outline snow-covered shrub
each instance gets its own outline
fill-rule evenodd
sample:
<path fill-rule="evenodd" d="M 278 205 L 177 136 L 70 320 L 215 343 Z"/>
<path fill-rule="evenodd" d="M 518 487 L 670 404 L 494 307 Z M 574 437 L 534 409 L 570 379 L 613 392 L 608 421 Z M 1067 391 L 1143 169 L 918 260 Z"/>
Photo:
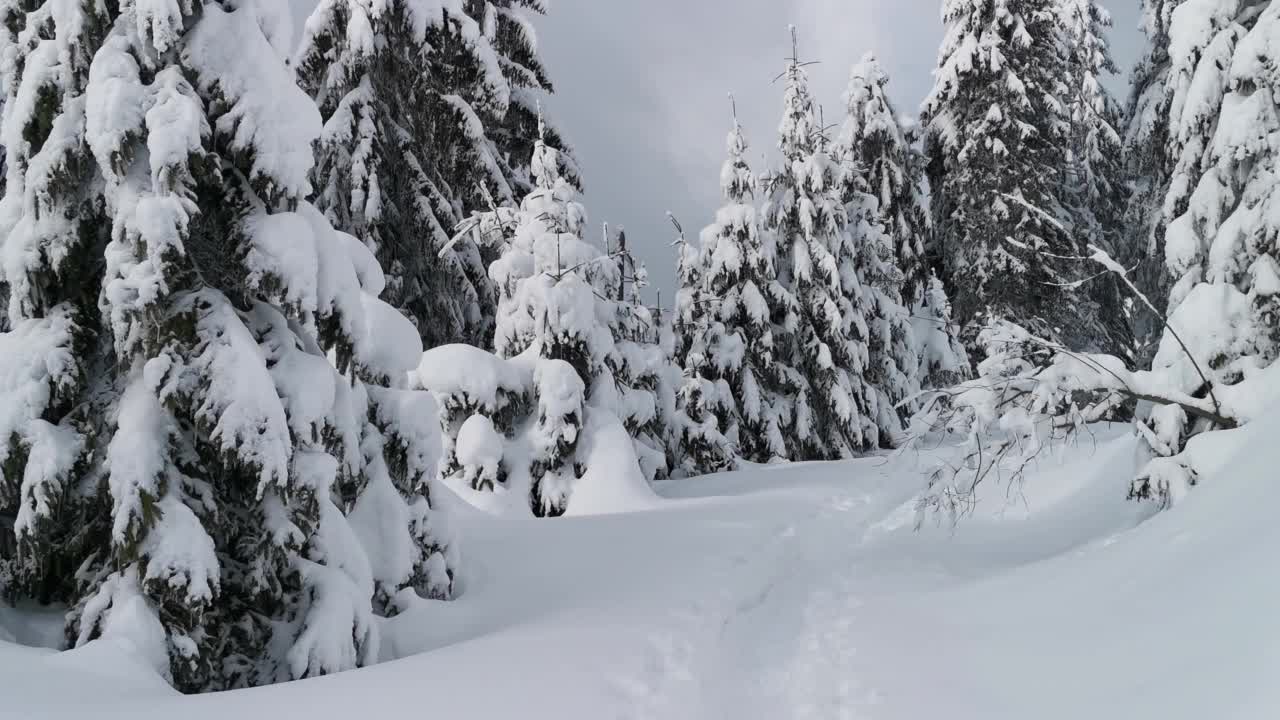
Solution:
<path fill-rule="evenodd" d="M 562 163 L 558 151 L 541 138 L 535 145 L 531 166 L 535 187 L 516 210 L 501 208 L 472 216 L 455 239 L 500 248 L 501 256 L 488 269 L 499 290 L 499 311 L 494 343 L 497 357 L 521 368 L 531 380 L 527 394 L 534 407 L 518 440 L 528 452 L 508 453 L 504 457 L 520 459 L 521 467 L 506 466 L 510 477 L 528 478 L 529 505 L 537 516 L 560 516 L 566 511 L 575 485 L 588 469 L 582 451 L 583 434 L 592 413 L 620 421 L 642 417 L 636 399 L 644 375 L 628 364 L 635 359 L 620 334 L 619 288 L 624 277 L 615 258 L 583 238 L 586 215 L 572 184 L 561 174 Z M 634 376 L 615 376 L 614 368 L 638 373 Z M 604 426 L 606 418 L 597 418 L 593 426 Z"/>
<path fill-rule="evenodd" d="M 1 276 L 11 291 L 7 310 L 13 331 L 0 335 L 0 420 L 8 430 L 0 472 L 0 512 L 17 511 L 18 573 L 4 582 L 17 595 L 69 602 L 68 640 L 77 646 L 102 635 L 130 633 L 182 691 L 220 689 L 332 673 L 375 661 L 379 643 L 374 613 L 395 611 L 392 598 L 408 588 L 426 596 L 448 596 L 454 556 L 429 503 L 440 450 L 437 410 L 429 394 L 403 388 L 423 349 L 408 321 L 377 298 L 385 278 L 362 243 L 337 231 L 307 201 L 313 141 L 322 131 L 316 107 L 296 85 L 285 58 L 290 51 L 288 6 L 266 0 L 173 3 L 164 13 L 137 3 L 3 2 L 7 104 L 1 129 L 9 173 L 0 206 Z"/>
<path fill-rule="evenodd" d="M 521 365 L 509 362 L 481 349 L 464 345 L 449 345 L 426 351 L 410 384 L 432 392 L 440 407 L 440 421 L 444 431 L 445 443 L 441 474 L 447 477 L 462 472 L 471 482 L 486 474 L 458 454 L 458 444 L 463 426 L 477 417 L 485 418 L 493 431 L 504 437 L 514 437 L 529 413 L 531 382 L 530 375 Z M 506 468 L 500 466 L 494 479 L 501 483 L 507 472 Z"/>

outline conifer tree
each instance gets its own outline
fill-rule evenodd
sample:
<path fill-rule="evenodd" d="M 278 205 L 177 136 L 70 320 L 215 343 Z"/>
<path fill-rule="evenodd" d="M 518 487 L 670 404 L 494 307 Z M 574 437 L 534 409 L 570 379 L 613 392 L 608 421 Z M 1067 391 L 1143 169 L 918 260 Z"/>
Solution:
<path fill-rule="evenodd" d="M 1119 259 L 1135 269 L 1134 282 L 1154 306 L 1154 310 L 1138 306 L 1130 312 L 1140 366 L 1146 366 L 1154 354 L 1163 326 L 1171 279 L 1164 260 L 1164 235 L 1168 220 L 1164 212 L 1164 202 L 1169 190 L 1176 159 L 1171 154 L 1170 106 L 1172 99 L 1172 67 L 1170 30 L 1174 11 L 1185 0 L 1142 0 L 1142 28 L 1146 38 L 1145 51 L 1131 73 L 1123 152 L 1126 177 L 1130 190 L 1123 217 L 1124 238 L 1117 251 Z"/>
<path fill-rule="evenodd" d="M 1186 209 L 1168 222 L 1165 247 L 1168 267 L 1175 280 L 1169 303 L 1169 317 L 1150 369 L 1131 371 L 1120 358 L 1075 351 L 1004 322 L 982 332 L 992 350 L 977 379 L 932 397 L 918 423 L 967 435 L 968 457 L 937 472 L 934 487 L 921 503 L 923 509 L 963 510 L 972 503 L 974 487 L 993 472 L 1026 466 L 1052 441 L 1068 436 L 1137 399 L 1146 405 L 1135 423 L 1145 454 L 1129 490 L 1130 497 L 1167 506 L 1182 499 L 1218 469 L 1220 455 L 1203 449 L 1237 442 L 1276 388 L 1276 363 L 1280 356 L 1280 254 L 1275 239 L 1280 233 L 1276 213 L 1278 145 L 1267 140 L 1279 136 L 1276 33 L 1280 32 L 1280 4 L 1187 0 L 1172 15 L 1170 128 L 1179 151 L 1178 168 L 1188 174 L 1175 174 L 1165 210 L 1181 202 Z M 1106 270 L 1128 281 L 1128 269 L 1100 252 L 1093 256 Z"/>
<path fill-rule="evenodd" d="M 1243 3 L 1226 0 L 1206 0 L 1178 6 L 1172 13 L 1171 69 L 1167 91 L 1170 129 L 1168 152 L 1174 163 L 1162 211 L 1169 224 L 1166 230 L 1166 244 L 1175 242 L 1168 236 L 1175 233 L 1184 238 L 1191 234 L 1203 236 L 1205 229 L 1185 227 L 1196 220 L 1194 194 L 1204 186 L 1203 180 L 1218 177 L 1208 172 L 1217 140 L 1225 99 L 1235 85 L 1231 74 L 1236 47 L 1255 25 L 1266 7 L 1257 3 Z M 1165 247 L 1165 257 L 1172 279 L 1168 308 L 1170 313 L 1200 278 L 1192 269 L 1199 265 L 1204 248 L 1188 243 L 1180 243 L 1174 248 Z"/>
<path fill-rule="evenodd" d="M 874 55 L 869 54 L 853 67 L 846 96 L 846 118 L 836 148 L 841 164 L 842 199 L 854 220 L 874 212 L 860 223 L 860 234 L 881 251 L 867 258 L 877 300 L 880 331 L 873 331 L 872 366 L 885 368 L 875 385 L 892 390 L 886 396 L 892 406 L 915 394 L 922 382 L 953 381 L 968 371 L 968 359 L 958 341 L 944 289 L 937 283 L 926 254 L 926 242 L 931 232 L 928 204 L 923 191 L 924 160 L 914 143 L 913 129 L 904 127 L 888 95 L 889 78 Z M 886 248 L 877 239 L 877 223 L 882 230 Z M 910 318 L 903 318 L 898 305 L 909 309 Z M 937 374 L 928 369 L 950 368 L 950 373 Z"/>
<path fill-rule="evenodd" d="M 429 488 L 440 449 L 431 397 L 406 391 L 401 380 L 422 352 L 399 313 L 377 299 L 385 278 L 361 243 L 337 231 L 304 200 L 321 119 L 288 70 L 289 20 L 277 2 L 205 0 L 153 14 L 138 5 L 5 2 L 4 42 L 20 61 L 5 67 L 8 104 L 3 124 L 9 174 L 0 214 L 12 331 L 0 336 L 0 429 L 7 439 L 0 469 L 0 505 L 16 511 L 17 558 L 5 558 L 5 585 L 17 595 L 69 602 L 68 641 L 74 645 L 122 632 L 183 691 L 219 689 L 326 674 L 370 663 L 378 656 L 377 612 L 395 612 L 403 589 L 441 598 L 451 592 L 450 550 L 433 522 Z"/>
<path fill-rule="evenodd" d="M 920 164 L 885 92 L 888 78 L 871 54 L 853 69 L 846 98 L 846 118 L 834 153 L 839 163 L 840 194 L 850 219 L 850 248 L 856 253 L 853 262 L 870 301 L 868 318 L 869 346 L 868 381 L 879 395 L 877 423 L 883 428 L 894 431 L 898 424 L 891 416 L 895 409 L 905 418 L 910 409 L 903 403 L 919 393 L 920 352 L 908 308 L 921 304 L 910 299 L 923 296 L 925 266 L 924 243 L 928 221 L 917 174 Z M 890 431 L 882 436 L 882 442 L 893 436 Z"/>
<path fill-rule="evenodd" d="M 669 471 L 666 454 L 667 418 L 663 411 L 661 394 L 666 358 L 661 347 L 657 320 L 641 300 L 641 293 L 648 284 L 648 274 L 644 264 L 632 256 L 624 228 L 619 228 L 617 235 L 611 238 L 607 224 L 604 231 L 607 254 L 618 268 L 617 283 L 610 286 L 604 297 L 615 305 L 615 318 L 613 324 L 614 350 L 606 360 L 616 383 L 618 415 L 631 436 L 646 479 L 650 481 L 667 478 Z"/>
<path fill-rule="evenodd" d="M 339 228 L 368 239 L 391 278 L 388 299 L 415 321 L 428 348 L 457 341 L 482 346 L 490 345 L 497 299 L 485 268 L 494 258 L 472 243 L 448 244 L 457 226 L 472 213 L 515 204 L 529 189 L 530 111 L 535 91 L 549 88 L 526 24 L 513 5 L 540 8 L 536 2 L 469 2 L 455 10 L 400 0 L 370 4 L 361 0 L 322 0 L 308 23 L 299 62 L 302 85 L 317 100 L 326 123 L 316 170 L 317 204 Z"/>
<path fill-rule="evenodd" d="M 539 55 L 535 33 L 527 14 L 544 15 L 547 11 L 547 3 L 542 0 L 468 0 L 465 5 L 467 11 L 481 26 L 497 57 L 511 90 L 507 112 L 500 118 L 487 124 L 487 134 L 494 142 L 504 165 L 509 168 L 508 181 L 516 198 L 522 198 L 534 190 L 534 184 L 529 164 L 539 133 L 541 111 L 538 99 L 540 95 L 554 93 L 554 87 L 547 70 Z M 541 131 L 547 143 L 558 149 L 561 176 L 581 190 L 581 179 L 577 164 L 564 137 L 546 118 L 541 117 Z"/>
<path fill-rule="evenodd" d="M 1117 72 L 1106 35 L 1112 24 L 1110 14 L 1094 0 L 1063 0 L 1058 10 L 1067 57 L 1068 81 L 1065 99 L 1070 127 L 1067 162 L 1062 174 L 1063 190 L 1061 194 L 1067 215 L 1067 224 L 1077 243 L 1101 249 L 1118 256 L 1123 246 L 1123 217 L 1129 193 L 1123 163 L 1123 142 L 1119 130 L 1124 116 L 1119 104 L 1103 84 L 1105 76 Z M 1088 287 L 1098 307 L 1100 324 L 1110 337 L 1099 346 L 1117 353 L 1132 357 L 1133 335 L 1124 310 L 1123 292 L 1118 279 L 1108 274 L 1091 281 Z"/>
<path fill-rule="evenodd" d="M 1274 70 L 1280 57 L 1272 40 L 1280 29 L 1280 3 L 1186 2 L 1173 13 L 1173 92 L 1170 122 L 1174 131 L 1173 144 L 1182 150 L 1164 210 L 1185 209 L 1167 225 L 1166 262 L 1174 280 L 1169 302 L 1169 325 L 1180 333 L 1179 339 L 1166 334 L 1151 364 L 1169 389 L 1208 399 L 1227 423 L 1205 423 L 1176 406 L 1155 406 L 1140 427 L 1155 457 L 1134 483 L 1133 496 L 1172 502 L 1197 483 L 1203 470 L 1185 449 L 1189 438 L 1205 430 L 1245 423 L 1252 417 L 1247 400 L 1266 392 L 1268 371 L 1280 355 L 1280 249 L 1275 242 L 1280 224 L 1268 209 L 1278 201 L 1276 175 L 1280 159 L 1275 143 L 1258 140 L 1280 136 L 1275 108 L 1280 89 Z M 1196 173 L 1188 159 L 1199 157 L 1200 174 L 1193 187 L 1186 185 Z M 1184 341 L 1196 355 L 1183 350 Z"/>
<path fill-rule="evenodd" d="M 606 293 L 620 281 L 616 264 L 582 236 L 586 212 L 576 200 L 573 185 L 560 174 L 561 163 L 556 149 L 540 139 L 535 145 L 532 166 L 535 188 L 516 213 L 514 230 L 499 259 L 489 269 L 501 292 L 495 344 L 498 356 L 505 358 L 527 357 L 534 365 L 532 394 L 537 403 L 530 491 L 531 508 L 538 516 L 557 516 L 564 513 L 574 486 L 586 469 L 577 453 L 586 430 L 589 403 L 611 404 L 603 395 L 615 385 L 607 360 L 615 350 L 612 328 L 617 311 Z"/>
<path fill-rule="evenodd" d="M 728 426 L 735 418 L 732 406 L 726 404 L 730 399 L 715 383 L 713 360 L 722 329 L 714 316 L 714 305 L 718 302 L 707 289 L 705 275 L 707 258 L 701 239 L 695 243 L 688 241 L 679 222 L 670 217 L 679 235 L 673 244 L 677 253 L 677 278 L 680 284 L 673 313 L 670 365 L 679 370 L 681 377 L 675 388 L 675 405 L 679 425 L 669 430 L 669 456 L 672 466 L 685 476 L 694 476 L 731 469 L 736 455 L 734 440 L 725 434 L 733 430 Z"/>
<path fill-rule="evenodd" d="M 791 424 L 787 438 L 791 459 L 838 459 L 877 447 L 881 440 L 877 394 L 867 385 L 869 301 L 856 267 L 857 248 L 851 248 L 847 216 L 837 181 L 838 167 L 828 153 L 804 67 L 793 55 L 785 72 L 784 113 L 778 132 L 783 166 L 768 178 L 762 223 L 779 244 L 777 272 L 780 282 L 795 295 L 795 324 L 777 356 L 784 373 L 790 368 L 796 381 Z"/>
<path fill-rule="evenodd" d="M 932 89 L 923 109 L 934 225 L 942 275 L 968 342 L 973 342 L 980 326 L 994 318 L 1010 319 L 1043 336 L 1059 339 L 1072 348 L 1094 349 L 1109 336 L 1100 322 L 1098 304 L 1075 284 L 1085 273 L 1079 260 L 1084 248 L 1064 224 L 1067 215 L 1061 195 L 1071 125 L 1063 95 L 1069 76 L 1055 0 L 946 0 L 942 8 L 946 32 Z"/>

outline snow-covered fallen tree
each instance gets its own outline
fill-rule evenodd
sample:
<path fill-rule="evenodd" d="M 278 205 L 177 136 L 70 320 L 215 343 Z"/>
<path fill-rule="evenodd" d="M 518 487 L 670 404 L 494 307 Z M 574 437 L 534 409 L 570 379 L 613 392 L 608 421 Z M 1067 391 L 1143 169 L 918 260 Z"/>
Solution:
<path fill-rule="evenodd" d="M 978 335 L 987 355 L 973 380 L 925 395 L 921 410 L 911 420 L 911 435 L 918 441 L 939 433 L 963 435 L 965 451 L 958 463 L 941 465 L 932 474 L 930 488 L 919 501 L 921 513 L 939 512 L 954 518 L 972 507 L 976 487 L 989 479 L 1017 484 L 1030 465 L 1058 444 L 1078 439 L 1091 423 L 1126 417 L 1136 411 L 1134 427 L 1148 453 L 1130 485 L 1130 498 L 1154 500 L 1164 507 L 1180 499 L 1198 482 L 1200 454 L 1195 438 L 1210 432 L 1234 430 L 1250 421 L 1271 401 L 1280 397 L 1280 373 L 1274 364 L 1260 365 L 1258 357 L 1247 353 L 1257 342 L 1242 343 L 1242 338 L 1259 336 L 1260 329 L 1250 316 L 1257 305 L 1236 288 L 1205 282 L 1194 288 L 1172 314 L 1151 370 L 1133 371 L 1115 356 L 1078 352 L 1039 337 L 1008 321 L 992 321 Z M 1128 283 L 1126 271 L 1100 251 L 1093 258 Z"/>

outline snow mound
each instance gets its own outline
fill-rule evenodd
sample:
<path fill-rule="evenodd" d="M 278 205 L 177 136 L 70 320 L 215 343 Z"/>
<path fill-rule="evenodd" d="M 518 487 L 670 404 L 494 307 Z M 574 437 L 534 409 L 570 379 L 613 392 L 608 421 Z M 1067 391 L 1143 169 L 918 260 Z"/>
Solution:
<path fill-rule="evenodd" d="M 658 506 L 658 499 L 641 471 L 632 439 L 620 421 L 608 414 L 600 415 L 589 411 L 581 455 L 588 470 L 579 481 L 570 499 L 566 515 L 595 515 L 630 512 Z"/>
<path fill-rule="evenodd" d="M 435 348 L 422 354 L 416 370 L 412 374 L 415 386 L 431 391 L 440 397 L 463 396 L 482 406 L 493 407 L 498 404 L 497 394 L 500 390 L 516 395 L 529 385 L 530 380 L 520 364 L 511 362 L 473 346 L 455 344 Z"/>

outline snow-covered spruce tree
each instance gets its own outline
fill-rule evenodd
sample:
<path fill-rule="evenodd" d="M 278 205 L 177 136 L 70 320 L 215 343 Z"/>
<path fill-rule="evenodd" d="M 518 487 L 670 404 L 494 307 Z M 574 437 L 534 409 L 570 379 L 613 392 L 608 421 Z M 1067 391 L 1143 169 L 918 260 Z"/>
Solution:
<path fill-rule="evenodd" d="M 787 340 L 778 344 L 776 358 L 782 372 L 794 375 L 794 410 L 786 439 L 791 460 L 835 459 L 872 449 L 891 436 L 890 429 L 879 427 L 878 395 L 868 383 L 868 320 L 873 304 L 858 272 L 857 256 L 866 250 L 850 238 L 848 219 L 837 182 L 839 169 L 828 153 L 804 68 L 794 57 L 787 66 L 783 117 L 778 131 L 783 166 L 768 177 L 761 225 L 779 243 L 777 276 L 795 294 L 795 321 Z"/>
<path fill-rule="evenodd" d="M 527 357 L 533 367 L 532 395 L 537 403 L 532 439 L 530 505 L 537 516 L 557 516 L 565 513 L 573 486 L 586 470 L 579 456 L 590 402 L 609 403 L 605 396 L 616 391 L 607 360 L 614 351 L 612 327 L 617 311 L 607 297 L 608 288 L 620 282 L 616 264 L 581 236 L 586 217 L 584 208 L 576 200 L 573 185 L 561 176 L 558 151 L 541 140 L 535 146 L 532 165 L 535 190 L 523 200 L 513 233 L 499 258 L 488 270 L 501 291 L 495 345 L 498 356 L 505 358 Z"/>
<path fill-rule="evenodd" d="M 22 3 L 4 8 L 15 63 L 6 66 L 5 87 L 14 89 L 2 129 L 9 151 L 9 182 L 0 209 L 13 332 L 0 337 L 0 361 L 6 425 L 15 419 L 29 426 L 3 465 L 3 487 L 19 486 L 15 531 L 25 559 L 57 564 L 73 551 L 79 564 L 67 631 L 71 644 L 124 634 L 182 691 L 220 689 L 337 672 L 377 659 L 376 611 L 395 611 L 401 590 L 444 597 L 452 585 L 447 546 L 437 534 L 428 491 L 440 450 L 435 407 L 429 396 L 400 389 L 421 351 L 400 314 L 375 298 L 385 280 L 370 253 L 304 202 L 320 118 L 287 67 L 290 22 L 285 6 L 263 0 L 207 1 L 156 13 L 150 5 Z M 43 538 L 74 522 L 77 542 L 49 551 Z M 88 201 L 84 207 L 109 221 L 78 228 L 67 209 Z"/>
<path fill-rule="evenodd" d="M 1164 233 L 1167 222 L 1163 210 L 1176 160 L 1171 154 L 1170 105 L 1172 98 L 1171 28 L 1174 10 L 1185 0 L 1142 0 L 1142 27 L 1146 40 L 1144 52 L 1131 73 L 1123 143 L 1124 168 L 1129 194 L 1122 220 L 1122 239 L 1116 255 L 1121 262 L 1134 268 L 1134 284 L 1155 305 L 1156 313 L 1130 300 L 1128 313 L 1134 334 L 1139 367 L 1147 367 L 1158 346 L 1171 282 L 1164 260 Z"/>
<path fill-rule="evenodd" d="M 1242 428 L 1274 404 L 1280 385 L 1277 376 L 1280 341 L 1280 250 L 1275 243 L 1280 230 L 1273 208 L 1277 202 L 1280 124 L 1276 111 L 1280 88 L 1273 70 L 1279 60 L 1272 38 L 1280 31 L 1280 3 L 1271 2 L 1246 18 L 1251 29 L 1231 39 L 1230 53 L 1204 52 L 1190 76 L 1220 80 L 1224 91 L 1214 111 L 1192 102 L 1183 106 L 1210 129 L 1211 141 L 1202 144 L 1204 167 L 1196 186 L 1186 191 L 1188 209 L 1169 223 L 1166 236 L 1167 263 L 1175 280 L 1168 322 L 1150 370 L 1130 372 L 1117 357 L 1080 354 L 1011 326 L 989 328 L 984 335 L 993 347 L 978 380 L 937 396 L 923 422 L 962 431 L 970 438 L 970 456 L 960 472 L 943 471 L 942 491 L 926 495 L 926 505 L 952 507 L 991 471 L 1011 472 L 1014 478 L 1055 432 L 1068 434 L 1125 402 L 1143 400 L 1151 406 L 1135 423 L 1148 452 L 1131 486 L 1129 496 L 1168 505 L 1181 499 L 1214 467 L 1224 445 L 1240 441 Z M 1174 37 L 1210 28 L 1214 16 L 1194 14 L 1209 4 L 1188 0 L 1174 13 Z M 1104 267 L 1128 283 L 1126 268 L 1102 253 L 1095 254 Z M 1186 116 L 1173 115 L 1173 127 L 1187 127 Z"/>
<path fill-rule="evenodd" d="M 1063 98 L 1069 74 L 1054 0 L 946 0 L 942 8 L 946 30 L 932 90 L 923 107 L 936 247 L 941 259 L 939 270 L 968 344 L 989 318 L 1007 318 L 1072 347 L 1097 348 L 1109 340 L 1095 302 L 1074 283 L 1082 277 L 1082 247 L 1063 224 L 1066 214 L 1060 195 L 1070 133 L 1068 110 Z"/>
<path fill-rule="evenodd" d="M 867 222 L 879 223 L 893 248 L 882 259 L 888 267 L 877 273 L 881 281 L 873 285 L 892 306 L 893 288 L 885 285 L 895 267 L 901 277 L 899 302 L 910 310 L 913 329 L 910 336 L 916 350 L 915 363 L 906 358 L 894 358 L 893 369 L 906 380 L 905 395 L 897 395 L 894 405 L 922 383 L 932 387 L 950 385 L 970 371 L 967 356 L 956 335 L 957 327 L 951 322 L 949 302 L 926 257 L 926 242 L 932 230 L 923 185 L 924 158 L 914 145 L 914 128 L 905 128 L 887 93 L 889 78 L 874 55 L 869 54 L 853 68 L 845 98 L 847 115 L 835 150 L 842 167 L 841 182 L 842 196 L 850 213 L 856 217 L 870 208 L 867 196 L 874 196 L 876 215 Z M 873 367 L 878 354 L 882 357 L 907 350 L 907 340 L 895 321 L 890 327 L 890 340 L 873 347 Z M 914 363 L 917 379 L 913 382 L 906 374 Z M 895 315 L 891 306 L 881 317 Z"/>
<path fill-rule="evenodd" d="M 604 296 L 614 303 L 615 317 L 613 324 L 614 349 L 607 361 L 617 386 L 617 409 L 619 417 L 632 437 L 646 479 L 651 481 L 668 477 L 670 470 L 666 455 L 667 417 L 662 408 L 662 387 L 666 358 L 660 344 L 658 321 L 641 299 L 641 293 L 648 284 L 647 268 L 631 254 L 624 229 L 619 228 L 616 237 L 611 237 L 606 224 L 605 239 L 607 254 L 614 259 L 618 269 L 617 282 Z"/>
<path fill-rule="evenodd" d="M 0 203 L 0 294 L 5 298 L 6 333 L 0 335 L 0 533 L 0 591 L 7 599 L 34 598 L 42 602 L 75 602 L 75 569 L 110 536 L 100 499 L 79 490 L 78 481 L 91 471 L 89 463 L 98 445 L 107 399 L 103 397 L 101 323 L 97 307 L 102 252 L 110 225 L 99 177 L 84 136 L 85 97 L 92 51 L 102 44 L 107 17 L 86 18 L 84 9 L 70 10 L 63 26 L 55 25 L 52 3 L 0 3 L 0 50 L 8 59 L 1 69 L 6 96 L 0 142 L 5 147 L 5 194 Z"/>
<path fill-rule="evenodd" d="M 1078 245 L 1097 247 L 1118 256 L 1123 246 L 1123 218 L 1129 193 L 1123 162 L 1123 141 L 1120 134 L 1124 111 L 1103 83 L 1105 76 L 1117 73 L 1107 36 L 1112 23 L 1110 14 L 1094 0 L 1061 0 L 1059 15 L 1068 64 L 1067 90 L 1064 96 L 1070 125 L 1061 196 L 1067 215 L 1066 224 Z M 1124 289 L 1116 277 L 1106 274 L 1093 279 L 1087 286 L 1098 308 L 1100 324 L 1109 335 L 1099 346 L 1129 357 L 1133 356 L 1133 334 L 1125 312 Z"/>
<path fill-rule="evenodd" d="M 492 203 L 515 204 L 511 181 L 518 173 L 505 164 L 502 153 L 486 132 L 507 115 L 513 89 L 491 44 L 497 20 L 486 10 L 487 28 L 463 11 L 463 2 L 425 4 L 407 1 L 322 0 L 307 23 L 298 62 L 303 88 L 314 97 L 326 122 L 314 175 L 317 205 L 337 227 L 367 240 L 390 275 L 387 299 L 415 322 L 427 347 L 459 342 L 485 346 L 492 336 L 496 298 L 479 247 L 463 242 L 443 252 L 456 226 L 473 210 L 487 210 Z"/>
<path fill-rule="evenodd" d="M 728 158 L 721 171 L 721 188 L 725 201 L 712 223 L 702 231 L 697 276 L 702 317 L 691 336 L 679 406 L 689 421 L 680 442 L 690 475 L 732 469 L 737 456 L 759 463 L 789 457 L 783 430 L 789 423 L 790 402 L 786 401 L 788 382 L 775 358 L 772 301 L 787 296 L 773 274 L 776 250 L 771 238 L 762 233 L 754 202 L 757 180 L 746 161 L 747 143 L 736 117 L 727 139 Z"/>
<path fill-rule="evenodd" d="M 725 433 L 734 431 L 730 425 L 735 418 L 729 395 L 721 392 L 714 379 L 708 358 L 715 353 L 712 348 L 721 327 L 712 314 L 717 301 L 708 291 L 704 281 L 706 259 L 702 241 L 689 242 L 680 224 L 672 217 L 678 236 L 674 244 L 677 254 L 677 278 L 680 286 L 677 292 L 670 327 L 669 365 L 681 373 L 675 388 L 675 426 L 668 429 L 668 463 L 682 476 L 694 476 L 731 469 L 736 456 L 735 441 Z"/>
<path fill-rule="evenodd" d="M 859 279 L 871 302 L 868 316 L 869 348 L 868 379 L 879 396 L 877 407 L 882 416 L 897 410 L 904 417 L 909 416 L 909 401 L 920 392 L 920 345 L 915 336 L 909 307 L 937 314 L 923 305 L 927 266 L 923 255 L 927 226 L 927 214 L 917 171 L 921 165 L 902 128 L 885 93 L 888 77 L 870 54 L 853 69 L 846 99 L 846 119 L 835 148 L 841 197 L 849 217 L 850 240 Z M 881 427 L 894 428 L 895 423 L 886 416 L 877 421 Z M 939 324 L 940 331 L 947 332 L 949 327 Z"/>
<path fill-rule="evenodd" d="M 950 387 L 972 376 L 973 371 L 968 354 L 958 334 L 959 327 L 953 322 L 950 303 L 943 284 L 936 274 L 931 273 L 920 302 L 913 311 L 911 320 L 919 354 L 918 375 L 922 389 L 936 389 Z"/>
<path fill-rule="evenodd" d="M 836 147 L 844 172 L 840 181 L 847 202 L 861 199 L 860 194 L 870 193 L 879 203 L 879 214 L 884 231 L 893 243 L 893 261 L 903 276 L 903 295 L 909 298 L 918 297 L 928 283 L 930 272 L 924 249 L 930 226 L 928 204 L 923 185 L 923 159 L 911 141 L 888 95 L 889 77 L 874 55 L 869 53 L 852 68 L 845 98 L 846 116 Z"/>
<path fill-rule="evenodd" d="M 555 92 L 548 72 L 539 55 L 535 31 L 529 20 L 528 14 L 545 15 L 547 3 L 543 0 L 465 0 L 465 10 L 482 28 L 497 57 L 510 88 L 510 100 L 507 111 L 502 117 L 487 123 L 487 134 L 494 142 L 504 165 L 509 168 L 508 181 L 516 198 L 522 198 L 534 190 L 534 184 L 529 163 L 536 142 L 542 134 L 550 145 L 557 148 L 561 175 L 576 187 L 581 188 L 581 180 L 577 164 L 566 141 L 553 124 L 540 117 L 539 96 Z"/>

